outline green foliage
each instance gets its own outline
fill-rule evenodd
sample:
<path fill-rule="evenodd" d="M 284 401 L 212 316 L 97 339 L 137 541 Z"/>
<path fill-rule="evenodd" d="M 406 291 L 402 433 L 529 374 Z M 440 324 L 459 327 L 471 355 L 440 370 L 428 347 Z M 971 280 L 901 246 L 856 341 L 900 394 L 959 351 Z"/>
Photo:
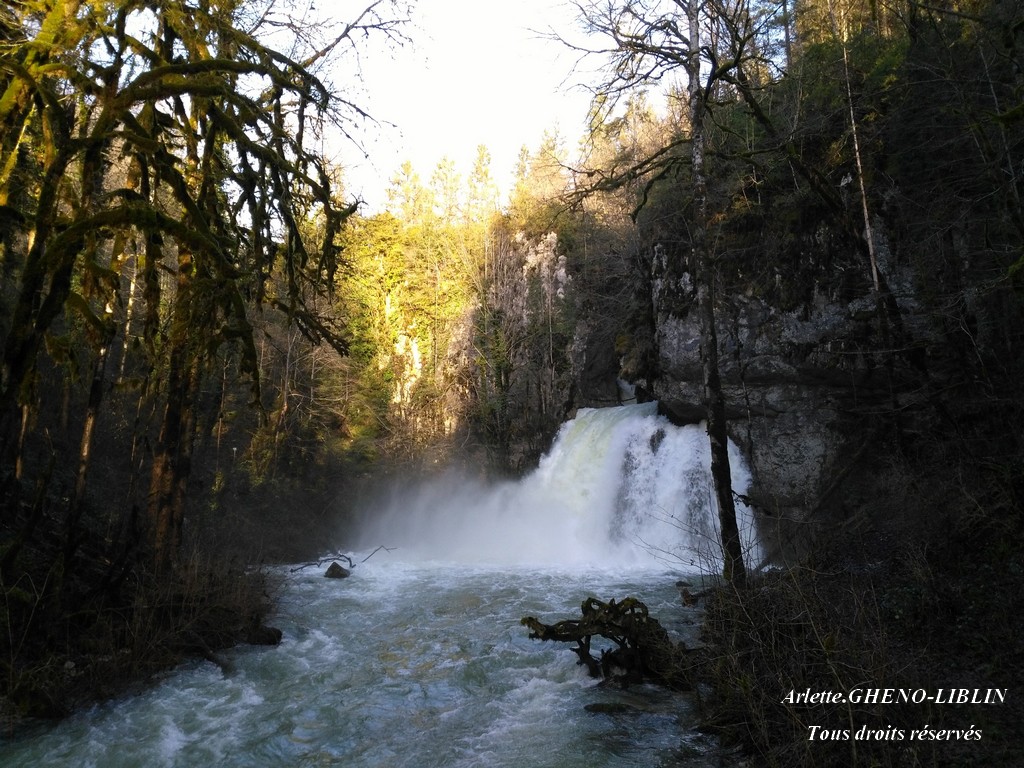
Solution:
<path fill-rule="evenodd" d="M 521 184 L 507 215 L 499 215 L 487 151 L 480 147 L 473 168 L 465 178 L 447 159 L 438 165 L 427 188 L 409 163 L 395 177 L 389 197 L 390 210 L 367 218 L 353 217 L 342 236 L 347 264 L 337 280 L 338 311 L 350 333 L 349 393 L 362 404 L 348 414 L 354 447 L 372 439 L 388 456 L 416 461 L 432 456 L 456 441 L 490 453 L 495 466 L 506 467 L 511 444 L 529 442 L 531 453 L 541 450 L 563 411 L 552 407 L 565 381 L 572 330 L 571 301 L 565 296 L 568 276 L 562 254 L 573 247 L 565 242 L 577 226 L 554 197 L 543 198 L 537 185 L 543 177 L 551 196 L 566 186 L 562 169 L 546 161 L 557 142 L 550 136 L 534 162 L 525 154 Z"/>
<path fill-rule="evenodd" d="M 357 475 L 382 457 L 419 462 L 465 446 L 506 469 L 527 467 L 574 404 L 615 402 L 614 376 L 645 383 L 659 374 L 655 313 L 685 313 L 693 300 L 690 257 L 695 218 L 688 108 L 680 92 L 655 106 L 644 77 L 596 103 L 585 160 L 575 164 L 557 133 L 523 153 L 507 210 L 500 211 L 485 147 L 467 172 L 445 159 L 428 177 L 406 164 L 395 177 L 388 212 L 358 217 L 340 199 L 336 175 L 307 141 L 330 114 L 331 88 L 316 66 L 332 47 L 289 60 L 235 22 L 275 10 L 246 4 L 188 9 L 170 0 L 142 7 L 126 3 L 19 3 L 0 19 L 0 337 L 4 345 L 0 398 L 4 613 L 15 637 L 37 603 L 49 604 L 85 531 L 109 531 L 93 561 L 115 563 L 100 579 L 124 578 L 146 503 L 161 497 L 171 527 L 210 530 L 217 515 L 234 531 L 253 530 L 280 494 L 308 491 L 310 506 L 329 507 L 325 476 Z M 700 4 L 717 34 L 701 54 L 720 65 L 707 96 L 707 238 L 724 298 L 743 294 L 801 318 L 825 301 L 853 306 L 874 291 L 864 255 L 862 203 L 884 231 L 888 270 L 909 278 L 896 286 L 929 313 L 906 335 L 881 344 L 877 318 L 864 319 L 866 346 L 838 351 L 834 359 L 908 363 L 888 385 L 935 394 L 936 413 L 893 415 L 908 452 L 932 447 L 914 441 L 948 428 L 959 450 L 998 470 L 971 485 L 991 491 L 974 497 L 1009 513 L 1020 499 L 1019 438 L 1024 220 L 1023 18 L 1016 4 L 979 1 L 956 7 L 804 0 L 792 24 L 770 8 Z M 855 635 L 878 628 L 870 600 L 853 619 L 830 613 L 828 601 L 775 582 L 743 604 L 717 606 L 728 620 L 809 604 L 806 620 L 765 625 L 800 648 L 808 679 L 827 677 L 838 654 L 857 654 L 828 624 L 843 619 Z M 58 490 L 75 487 L 87 407 L 101 414 L 92 481 L 112 502 L 72 512 L 60 506 Z M 728 637 L 739 653 L 720 667 L 749 704 L 773 659 L 759 656 L 769 636 Z M 651 30 L 669 53 L 685 51 L 681 4 Z M 937 607 L 936 593 L 916 582 L 881 604 L 905 613 L 917 599 Z M 372 6 L 349 32 L 395 33 Z M 669 54 L 648 67 L 615 70 L 674 76 L 682 60 Z M 867 648 L 858 669 L 887 669 L 883 648 Z M 213 496 L 189 507 L 184 500 L 207 480 Z M 812 588 L 844 599 L 849 589 L 815 580 Z M 858 170 L 852 144 L 850 101 L 864 167 Z M 621 32 L 615 3 L 601 21 Z M 642 46 L 622 62 L 651 62 Z M 661 281 L 660 306 L 652 306 L 652 279 Z"/>
<path fill-rule="evenodd" d="M 523 233 L 527 238 L 538 238 L 555 231 L 564 242 L 571 233 L 572 219 L 566 213 L 565 196 L 569 188 L 569 181 L 561 138 L 557 133 L 545 132 L 540 146 L 532 152 L 523 147 L 520 152 L 513 190 L 510 195 L 509 214 L 509 223 L 514 231 Z"/>
<path fill-rule="evenodd" d="M 352 426 L 361 436 L 378 435 L 392 440 L 392 447 L 415 451 L 426 442 L 446 440 L 454 427 L 441 416 L 446 408 L 458 414 L 458 403 L 445 400 L 453 373 L 447 367 L 469 303 L 473 262 L 480 254 L 471 252 L 476 224 L 457 217 L 460 193 L 453 167 L 446 163 L 436 173 L 443 201 L 435 206 L 436 195 L 419 184 L 417 175 L 407 164 L 389 196 L 396 211 L 353 220 L 342 236 L 348 265 L 337 281 L 338 310 L 350 331 L 353 385 L 364 407 L 353 413 L 360 420 Z"/>
<path fill-rule="evenodd" d="M 339 429 L 337 398 L 320 409 L 316 385 L 327 365 L 317 343 L 345 350 L 345 338 L 324 300 L 340 266 L 339 228 L 353 210 L 340 196 L 335 173 L 320 154 L 320 133 L 328 121 L 362 120 L 361 110 L 336 94 L 324 75 L 338 50 L 367 36 L 402 37 L 386 2 L 371 4 L 350 21 L 300 28 L 274 3 L 183 4 L 175 0 L 147 3 L 19 2 L 0 11 L 0 364 L 0 587 L 20 606 L 18 589 L 32 583 L 39 611 L 7 611 L 7 637 L 33 653 L 3 647 L 9 686 L 55 666 L 51 652 L 83 628 L 110 632 L 99 653 L 117 654 L 130 633 L 106 615 L 128 616 L 148 568 L 165 569 L 204 542 L 186 542 L 184 532 L 204 530 L 211 510 L 224 513 L 246 470 L 255 484 L 274 480 L 283 467 L 316 466 Z M 192 615 L 172 608 L 155 620 L 170 635 L 186 628 Z M 177 605 L 201 601 L 192 593 L 166 598 Z M 289 46 L 290 56 L 270 46 L 270 38 Z M 88 641 L 74 651 L 89 655 Z"/>

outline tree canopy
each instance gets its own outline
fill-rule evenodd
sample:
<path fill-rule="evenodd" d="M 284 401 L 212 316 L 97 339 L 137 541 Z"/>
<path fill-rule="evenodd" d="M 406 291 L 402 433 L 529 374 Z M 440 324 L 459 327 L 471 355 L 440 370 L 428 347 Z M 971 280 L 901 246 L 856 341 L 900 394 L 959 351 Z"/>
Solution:
<path fill-rule="evenodd" d="M 795 371 L 812 356 L 830 361 L 824 376 L 883 377 L 887 403 L 871 414 L 898 446 L 938 446 L 962 472 L 971 456 L 992 509 L 1006 510 L 1019 497 L 1021 320 L 1024 20 L 1015 4 L 998 2 L 874 3 L 855 0 L 578 0 L 582 55 L 600 59 L 588 136 L 566 137 L 553 130 L 521 152 L 512 190 L 497 190 L 486 146 L 466 169 L 445 158 L 434 168 L 397 168 L 384 211 L 367 215 L 344 192 L 344 172 L 326 157 L 326 148 L 373 121 L 353 94 L 361 48 L 405 42 L 403 3 L 371 0 L 344 21 L 327 22 L 311 6 L 271 2 L 23 0 L 0 7 L 0 585 L 8 599 L 9 624 L 47 642 L 68 634 L 69 606 L 87 595 L 95 615 L 131 616 L 129 584 L 187 571 L 189 555 L 246 538 L 283 540 L 299 523 L 332 514 L 341 484 L 352 498 L 372 467 L 434 468 L 452 460 L 507 473 L 530 468 L 564 418 L 576 407 L 615 404 L 630 385 L 642 396 L 670 376 L 663 329 L 672 321 L 693 317 L 717 444 L 726 444 L 725 423 L 750 405 L 716 402 L 715 358 L 746 381 L 749 350 L 739 348 L 739 303 L 802 320 L 827 304 L 862 332 L 818 347 L 790 341 Z M 283 526 L 276 493 L 285 490 L 301 500 Z M 721 475 L 719 507 L 732 503 L 730 479 Z M 126 623 L 108 634 L 123 639 L 138 625 Z M 20 657 L 1 670 L 17 679 Z M 742 582 L 739 554 L 731 571 Z"/>
<path fill-rule="evenodd" d="M 163 389 L 166 413 L 154 457 L 149 522 L 155 558 L 166 562 L 180 533 L 181 485 L 188 474 L 190 402 L 202 370 L 224 342 L 235 346 L 240 366 L 258 389 L 259 375 L 250 312 L 257 305 L 278 309 L 308 337 L 344 348 L 343 336 L 311 306 L 314 292 L 329 289 L 340 264 L 337 233 L 354 206 L 340 198 L 334 171 L 316 147 L 331 126 L 366 117 L 356 105 L 339 98 L 322 76 L 323 66 L 336 52 L 372 32 L 394 39 L 399 33 L 392 3 L 374 2 L 343 24 L 314 33 L 267 3 L 116 2 L 96 4 L 71 2 L 19 3 L 11 9 L 1 70 L 0 133 L 4 137 L 0 194 L 6 224 L 3 255 L 8 312 L 0 384 L 0 438 L 6 466 L 20 465 L 33 412 L 42 405 L 33 387 L 40 352 L 61 318 L 83 323 L 101 371 L 128 303 L 121 277 L 129 264 L 141 275 L 142 352 L 150 372 L 164 372 L 165 380 L 149 378 L 143 386 Z M 314 244 L 303 227 L 314 217 L 323 230 Z M 266 40 L 286 38 L 291 51 L 283 53 Z M 81 452 L 84 473 L 89 439 L 86 433 Z"/>

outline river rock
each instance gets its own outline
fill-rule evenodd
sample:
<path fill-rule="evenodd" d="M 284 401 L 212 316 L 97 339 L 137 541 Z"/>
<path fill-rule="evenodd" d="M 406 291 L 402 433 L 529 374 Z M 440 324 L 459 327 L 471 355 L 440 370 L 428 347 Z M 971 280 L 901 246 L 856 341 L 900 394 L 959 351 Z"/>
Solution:
<path fill-rule="evenodd" d="M 340 579 L 349 577 L 352 573 L 336 562 L 332 562 L 325 573 L 325 577 L 328 578 Z"/>
<path fill-rule="evenodd" d="M 252 645 L 271 646 L 275 646 L 281 643 L 283 636 L 282 630 L 275 627 L 258 624 L 250 629 L 246 637 L 246 642 Z"/>

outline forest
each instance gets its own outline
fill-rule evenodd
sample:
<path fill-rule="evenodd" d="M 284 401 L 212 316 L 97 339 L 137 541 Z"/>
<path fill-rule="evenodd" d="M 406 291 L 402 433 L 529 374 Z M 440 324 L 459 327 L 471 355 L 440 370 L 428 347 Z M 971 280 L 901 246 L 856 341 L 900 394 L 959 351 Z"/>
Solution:
<path fill-rule="evenodd" d="M 860 505 L 862 533 L 843 549 L 828 532 L 846 525 L 853 501 L 824 508 L 807 535 L 780 554 L 787 568 L 758 574 L 723 532 L 727 586 L 708 609 L 708 644 L 722 651 L 706 668 L 715 689 L 708 726 L 774 765 L 811 764 L 803 724 L 770 720 L 780 677 L 825 688 L 857 676 L 956 669 L 974 683 L 1020 691 L 1024 445 L 1024 206 L 1024 9 L 1006 0 L 575 0 L 581 37 L 566 31 L 559 42 L 601 65 L 586 136 L 549 135 L 521 151 L 513 190 L 498 190 L 484 145 L 471 168 L 402 166 L 391 181 L 385 211 L 365 213 L 323 151 L 324 139 L 370 119 L 345 84 L 344 53 L 411 41 L 403 3 L 377 0 L 335 26 L 303 27 L 288 5 L 262 0 L 17 0 L 0 8 L 0 687 L 3 718 L 60 717 L 85 703 L 116 694 L 189 656 L 204 656 L 240 642 L 274 642 L 264 620 L 273 604 L 260 564 L 296 561 L 345 546 L 345 522 L 359 497 L 382 482 L 462 465 L 494 477 L 514 477 L 533 467 L 561 425 L 578 407 L 615 405 L 625 385 L 653 398 L 670 387 L 664 349 L 666 318 L 693 311 L 701 327 L 702 410 L 713 446 L 738 420 L 721 393 L 730 386 L 729 320 L 741 298 L 799 317 L 822 305 L 857 307 L 860 336 L 824 349 L 788 349 L 790 355 L 833 355 L 836 377 L 870 372 L 885 394 L 849 422 L 867 447 L 835 483 L 901 478 Z M 836 764 L 891 764 L 879 744 L 837 745 Z M 841 564 L 879 561 L 885 585 L 828 577 Z M 961 764 L 960 744 L 947 753 L 923 750 L 905 765 Z M 1013 701 L 985 722 L 986 734 L 1014 732 Z M 723 521 L 733 503 L 726 463 L 715 475 Z M 1024 746 L 1005 744 L 992 764 L 1015 765 Z M 866 599 L 843 612 L 849 590 Z"/>

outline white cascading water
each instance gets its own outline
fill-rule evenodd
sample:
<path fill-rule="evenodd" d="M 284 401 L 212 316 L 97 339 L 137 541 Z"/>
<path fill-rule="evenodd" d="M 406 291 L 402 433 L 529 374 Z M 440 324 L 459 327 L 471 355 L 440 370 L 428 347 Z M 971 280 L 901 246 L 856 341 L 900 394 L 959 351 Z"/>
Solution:
<path fill-rule="evenodd" d="M 639 765 L 683 765 L 706 768 L 720 764 L 714 738 L 698 730 L 697 706 L 688 696 L 646 685 L 623 690 L 596 686 L 564 644 L 531 640 L 519 620 L 528 614 L 548 623 L 576 615 L 585 597 L 641 599 L 674 637 L 688 642 L 699 631 L 699 616 L 681 605 L 676 580 L 718 570 L 708 464 L 707 436 L 700 427 L 675 428 L 650 405 L 581 411 L 563 430 L 537 470 L 519 482 L 493 486 L 448 478 L 396 495 L 392 503 L 374 511 L 350 579 L 324 579 L 323 568 L 281 566 L 277 610 L 269 622 L 283 631 L 282 644 L 273 648 L 241 647 L 224 652 L 224 667 L 200 659 L 184 665 L 145 691 L 83 711 L 58 724 L 43 724 L 10 740 L 0 733 L 0 768 L 161 768 L 343 765 L 347 768 L 576 768 L 634 768 Z M 737 454 L 731 460 L 738 491 L 748 480 Z M 750 541 L 749 511 L 739 510 Z M 379 543 L 396 549 L 373 551 Z"/>
<path fill-rule="evenodd" d="M 551 449 L 535 471 L 519 481 L 491 485 L 450 475 L 395 494 L 389 503 L 368 513 L 363 532 L 363 548 L 378 544 L 399 549 L 398 557 L 466 563 L 544 565 L 596 564 L 626 566 L 668 565 L 686 570 L 716 572 L 720 567 L 716 509 L 710 475 L 710 449 L 703 426 L 676 427 L 657 413 L 656 402 L 602 409 L 583 409 L 561 429 Z M 748 561 L 759 560 L 752 514 L 740 503 L 737 512 Z M 729 446 L 734 490 L 745 494 L 750 478 L 739 451 Z"/>

